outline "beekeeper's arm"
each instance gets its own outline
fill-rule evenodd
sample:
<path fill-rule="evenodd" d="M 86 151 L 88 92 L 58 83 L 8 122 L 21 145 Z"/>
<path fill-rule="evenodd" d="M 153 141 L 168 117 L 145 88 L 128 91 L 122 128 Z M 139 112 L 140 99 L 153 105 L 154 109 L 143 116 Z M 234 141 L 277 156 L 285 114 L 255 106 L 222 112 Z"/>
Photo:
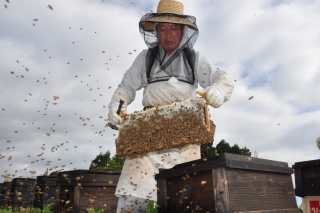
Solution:
<path fill-rule="evenodd" d="M 129 70 L 126 71 L 121 82 L 118 87 L 115 91 L 108 106 L 109 110 L 108 116 L 109 122 L 113 124 L 114 125 L 120 124 L 122 121 L 121 117 L 117 114 L 117 111 L 119 107 L 119 101 L 122 100 L 124 101 L 123 107 L 122 107 L 120 115 L 122 114 L 126 114 L 126 107 L 131 103 L 132 103 L 135 98 L 136 94 L 136 91 L 141 89 L 142 87 L 142 81 L 143 69 L 145 66 L 145 57 L 146 51 L 142 51 L 137 57 L 133 63 Z"/>
<path fill-rule="evenodd" d="M 205 90 L 198 90 L 199 95 L 203 96 L 211 106 L 217 108 L 221 106 L 225 102 L 229 100 L 233 91 L 234 87 L 233 81 L 230 78 L 225 71 L 221 70 L 214 65 L 207 57 L 200 53 L 197 58 L 196 76 L 200 85 Z"/>

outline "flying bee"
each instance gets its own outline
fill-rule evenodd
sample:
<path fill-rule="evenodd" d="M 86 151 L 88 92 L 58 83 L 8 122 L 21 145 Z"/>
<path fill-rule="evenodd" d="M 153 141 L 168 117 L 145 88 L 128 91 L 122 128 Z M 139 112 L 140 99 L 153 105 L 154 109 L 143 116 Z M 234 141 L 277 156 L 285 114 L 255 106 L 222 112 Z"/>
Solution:
<path fill-rule="evenodd" d="M 49 3 L 48 8 L 51 10 L 53 10 L 53 8 Z"/>

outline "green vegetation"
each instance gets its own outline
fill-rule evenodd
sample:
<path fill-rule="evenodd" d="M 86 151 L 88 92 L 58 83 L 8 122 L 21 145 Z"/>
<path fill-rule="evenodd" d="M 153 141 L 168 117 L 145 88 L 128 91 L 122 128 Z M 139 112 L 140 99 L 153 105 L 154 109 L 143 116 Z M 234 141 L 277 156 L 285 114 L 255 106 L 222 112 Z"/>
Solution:
<path fill-rule="evenodd" d="M 12 207 L 0 207 L 0 213 L 51 213 L 51 204 L 48 204 L 43 207 L 43 210 L 42 210 L 39 208 L 22 208 L 16 207 L 12 209 Z"/>
<path fill-rule="evenodd" d="M 147 212 L 145 213 L 158 213 L 157 204 L 158 203 L 153 202 L 155 201 L 149 200 Z"/>
<path fill-rule="evenodd" d="M 87 209 L 88 213 L 102 213 L 105 211 L 102 209 Z"/>
<path fill-rule="evenodd" d="M 124 158 L 118 158 L 115 156 L 114 155 L 111 159 L 110 153 L 108 150 L 105 154 L 101 153 L 98 155 L 96 157 L 92 162 L 90 166 L 89 170 L 96 170 L 113 171 L 121 171 L 125 160 Z"/>
<path fill-rule="evenodd" d="M 215 146 L 217 147 L 213 147 L 213 142 L 212 142 L 208 144 L 201 145 L 201 157 L 208 157 L 215 156 L 222 153 L 229 153 L 243 155 L 247 156 L 251 156 L 251 152 L 247 147 L 241 148 L 236 144 L 232 146 L 231 146 L 223 139 Z"/>

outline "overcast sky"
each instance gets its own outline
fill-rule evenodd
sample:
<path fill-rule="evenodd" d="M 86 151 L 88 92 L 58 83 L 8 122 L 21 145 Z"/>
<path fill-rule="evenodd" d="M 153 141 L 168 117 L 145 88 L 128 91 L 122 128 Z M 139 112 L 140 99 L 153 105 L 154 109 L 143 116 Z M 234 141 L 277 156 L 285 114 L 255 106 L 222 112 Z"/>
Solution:
<path fill-rule="evenodd" d="M 145 13 L 156 10 L 158 0 L 132 0 L 128 1 L 110 0 L 31 0 L 25 1 L 17 0 L 2 0 L 0 12 L 0 154 L 5 157 L 0 160 L 0 174 L 9 174 L 26 177 L 32 176 L 31 171 L 36 170 L 35 176 L 43 174 L 47 168 L 66 169 L 88 169 L 91 161 L 101 152 L 115 153 L 115 140 L 117 132 L 105 127 L 108 111 L 107 106 L 115 89 L 120 82 L 124 73 L 131 65 L 136 56 L 146 47 L 138 29 L 138 22 Z M 195 48 L 210 58 L 220 69 L 225 70 L 235 82 L 235 88 L 231 99 L 220 108 L 211 110 L 211 116 L 216 125 L 215 144 L 224 139 L 232 145 L 236 144 L 257 152 L 259 158 L 288 162 L 290 167 L 296 162 L 318 159 L 320 155 L 315 139 L 320 136 L 320 1 L 296 0 L 285 1 L 277 0 L 218 1 L 214 0 L 184 0 L 185 14 L 196 16 L 200 33 Z M 127 108 L 129 113 L 142 109 L 141 98 L 142 91 L 139 91 L 134 103 Z M 53 96 L 60 96 L 55 101 Z M 53 10 L 48 7 L 49 3 Z"/>

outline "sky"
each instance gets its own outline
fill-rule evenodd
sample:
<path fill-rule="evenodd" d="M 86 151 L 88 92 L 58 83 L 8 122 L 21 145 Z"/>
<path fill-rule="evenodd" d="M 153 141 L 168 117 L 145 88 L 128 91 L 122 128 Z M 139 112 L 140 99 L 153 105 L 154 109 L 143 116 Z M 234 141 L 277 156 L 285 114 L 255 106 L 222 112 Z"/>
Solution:
<path fill-rule="evenodd" d="M 58 170 L 88 169 L 91 161 L 101 152 L 110 151 L 114 156 L 117 131 L 106 127 L 109 101 L 127 69 L 129 69 L 135 58 L 142 50 L 147 48 L 139 32 L 138 22 L 145 13 L 156 10 L 158 0 L 67 0 L 24 0 L 1 0 L 0 15 L 0 159 L 0 174 L 9 174 L 14 177 L 29 177 L 43 174 L 47 169 Z M 194 48 L 209 57 L 216 66 L 225 71 L 234 80 L 235 88 L 230 100 L 217 109 L 210 108 L 211 118 L 216 125 L 215 144 L 224 139 L 231 145 L 237 144 L 241 147 L 246 147 L 257 154 L 259 158 L 285 162 L 290 166 L 297 162 L 319 159 L 320 154 L 315 141 L 320 135 L 320 2 L 308 0 L 245 0 L 238 1 L 198 0 L 183 0 L 185 14 L 196 16 L 199 30 L 199 36 Z M 128 114 L 142 109 L 142 89 L 137 94 L 136 99 L 128 108 Z"/>

